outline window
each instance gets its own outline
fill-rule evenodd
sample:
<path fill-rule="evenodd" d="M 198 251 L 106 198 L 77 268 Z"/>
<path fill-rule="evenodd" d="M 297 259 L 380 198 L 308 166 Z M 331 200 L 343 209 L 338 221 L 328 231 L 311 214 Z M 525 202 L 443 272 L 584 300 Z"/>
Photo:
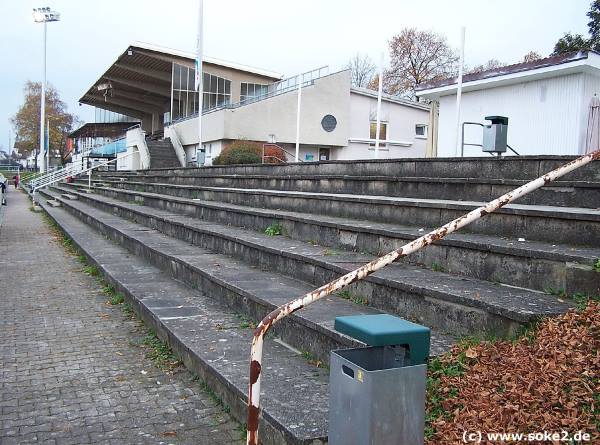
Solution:
<path fill-rule="evenodd" d="M 251 83 L 241 82 L 241 88 L 240 101 L 242 102 L 266 95 L 268 91 L 268 85 Z"/>
<path fill-rule="evenodd" d="M 198 113 L 198 94 L 195 88 L 195 69 L 173 62 L 171 102 L 172 100 L 172 119 L 175 120 L 196 114 Z M 207 73 L 203 73 L 203 110 L 214 108 L 225 105 L 231 102 L 231 81 L 227 79 Z"/>
<path fill-rule="evenodd" d="M 427 136 L 427 125 L 423 124 L 416 124 L 415 129 L 415 131 L 416 137 L 421 138 L 426 138 Z"/>
<path fill-rule="evenodd" d="M 379 138 L 381 147 L 385 146 L 385 141 L 387 141 L 387 122 L 380 122 L 380 133 Z M 374 141 L 371 144 L 371 146 L 375 146 L 375 144 L 374 140 L 376 139 L 376 135 L 377 123 L 372 121 L 370 124 L 370 139 Z"/>

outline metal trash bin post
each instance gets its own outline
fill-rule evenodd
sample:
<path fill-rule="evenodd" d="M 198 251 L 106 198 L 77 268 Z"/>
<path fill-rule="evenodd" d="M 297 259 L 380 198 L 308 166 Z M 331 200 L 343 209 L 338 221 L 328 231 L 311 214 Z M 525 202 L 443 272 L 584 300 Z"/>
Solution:
<path fill-rule="evenodd" d="M 424 441 L 425 395 L 426 385 L 426 362 L 429 354 L 430 332 L 428 328 L 386 314 L 337 317 L 334 324 L 336 330 L 366 343 L 369 347 L 337 350 L 331 352 L 330 373 L 329 445 L 421 445 Z"/>
<path fill-rule="evenodd" d="M 483 130 L 483 138 L 482 151 L 499 154 L 507 152 L 507 144 L 508 117 L 500 116 L 486 116 L 485 119 L 491 121 L 491 125 L 484 125 Z"/>

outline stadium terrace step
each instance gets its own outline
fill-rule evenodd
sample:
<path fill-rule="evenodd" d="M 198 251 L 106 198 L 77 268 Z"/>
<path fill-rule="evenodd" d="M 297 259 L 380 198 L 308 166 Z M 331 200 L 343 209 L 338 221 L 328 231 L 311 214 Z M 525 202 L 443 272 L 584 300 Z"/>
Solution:
<path fill-rule="evenodd" d="M 488 178 L 403 177 L 331 175 L 221 175 L 207 174 L 202 171 L 193 176 L 188 175 L 168 174 L 161 172 L 136 176 L 136 181 L 141 182 L 184 185 L 195 185 L 213 187 L 228 187 L 248 189 L 263 189 L 287 191 L 300 191 L 310 193 L 319 193 L 324 192 L 341 194 L 399 196 L 410 198 L 441 199 L 460 199 L 466 197 L 473 201 L 490 201 L 526 183 L 526 180 L 511 180 Z M 584 181 L 558 181 L 520 199 L 515 203 L 569 207 L 600 208 L 600 182 Z M 109 180 L 119 176 L 104 176 Z"/>
<path fill-rule="evenodd" d="M 508 287 L 420 268 L 406 264 L 394 264 L 349 287 L 351 294 L 355 299 L 366 302 L 380 310 L 396 313 L 403 317 L 455 335 L 474 335 L 485 332 L 492 335 L 511 336 L 521 327 L 543 316 L 562 313 L 570 306 L 554 298 L 537 292 Z M 198 220 L 192 217 L 173 214 L 171 210 L 160 210 L 138 205 L 125 203 L 106 197 L 81 195 L 86 204 L 161 231 L 168 235 L 223 254 L 230 255 L 260 268 L 287 274 L 310 283 L 316 287 L 341 275 L 373 259 L 373 256 L 345 251 L 334 251 L 285 237 L 274 237 L 251 230 Z"/>
<path fill-rule="evenodd" d="M 260 189 L 247 189 L 147 183 L 127 181 L 112 182 L 111 187 L 137 190 L 169 195 L 262 208 L 284 210 L 356 219 L 368 219 L 374 222 L 430 227 L 438 227 L 480 206 L 481 202 L 425 199 L 383 196 L 324 193 L 314 193 Z M 592 247 L 600 247 L 600 209 L 510 204 L 483 218 L 476 221 L 463 230 L 467 232 L 520 238 L 562 244 L 584 245 Z"/>
<path fill-rule="evenodd" d="M 597 275 L 592 266 L 600 256 L 600 248 L 588 248 L 553 244 L 528 240 L 521 242 L 514 238 L 503 238 L 458 232 L 402 260 L 409 263 L 487 281 L 543 291 L 562 289 L 571 294 L 580 292 L 590 294 L 598 293 Z M 381 255 L 422 235 L 426 229 L 419 227 L 413 227 L 278 210 L 271 210 L 136 191 L 102 187 L 92 189 L 97 193 L 124 201 L 139 202 L 151 207 L 187 215 L 203 220 L 249 228 L 261 232 L 274 223 L 280 225 L 284 233 L 291 238 L 323 246 Z M 72 190 L 79 188 L 76 184 L 63 190 Z"/>
<path fill-rule="evenodd" d="M 313 284 L 278 272 L 269 268 L 261 268 L 238 258 L 210 250 L 164 234 L 160 231 L 103 211 L 90 205 L 90 201 L 82 199 L 75 202 L 63 200 L 66 209 L 101 232 L 125 246 L 132 252 L 142 256 L 155 265 L 169 271 L 174 278 L 192 287 L 208 291 L 213 298 L 218 298 L 238 312 L 258 321 L 276 307 L 315 288 Z M 275 330 L 279 336 L 299 350 L 305 351 L 325 362 L 329 360 L 329 350 L 333 347 L 356 345 L 355 341 L 333 330 L 333 321 L 336 315 L 380 313 L 377 309 L 337 297 L 330 297 L 321 304 L 299 312 L 278 326 Z M 433 352 L 438 354 L 447 349 L 453 338 L 435 332 L 433 336 Z M 46 196 L 53 197 L 56 192 L 44 192 Z"/>
<path fill-rule="evenodd" d="M 217 301 L 209 292 L 200 292 L 183 285 L 147 261 L 110 241 L 64 209 L 50 207 L 42 197 L 41 205 L 88 259 L 117 290 L 123 293 L 136 312 L 157 335 L 170 346 L 192 372 L 196 373 L 229 408 L 232 415 L 242 423 L 246 421 L 246 406 L 248 382 L 248 360 L 253 331 L 245 319 Z M 268 372 L 262 382 L 261 442 L 267 445 L 311 445 L 324 443 L 327 437 L 328 401 L 328 369 L 317 366 L 310 360 L 272 335 L 265 340 L 264 363 Z M 297 403 L 289 404 L 291 397 Z"/>
<path fill-rule="evenodd" d="M 136 176 L 153 175 L 158 173 L 176 176 L 193 176 L 199 173 L 206 175 L 262 175 L 277 176 L 302 174 L 307 175 L 387 176 L 393 177 L 466 178 L 491 178 L 509 180 L 532 180 L 574 159 L 574 156 L 506 156 L 500 158 L 496 157 L 484 158 L 480 157 L 464 158 L 416 158 L 373 160 L 328 161 L 295 163 L 280 165 L 261 164 L 216 166 L 196 168 L 155 169 L 134 172 L 130 173 Z M 595 163 L 583 167 L 561 178 L 562 181 L 585 181 L 600 182 L 600 170 Z"/>

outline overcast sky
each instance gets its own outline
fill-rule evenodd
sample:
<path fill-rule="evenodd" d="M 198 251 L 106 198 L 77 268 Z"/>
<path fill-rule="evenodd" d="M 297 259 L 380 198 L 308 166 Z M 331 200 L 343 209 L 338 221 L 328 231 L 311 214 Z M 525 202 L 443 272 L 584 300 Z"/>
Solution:
<path fill-rule="evenodd" d="M 356 52 L 367 54 L 377 62 L 382 51 L 386 51 L 388 40 L 406 26 L 437 32 L 446 36 L 451 46 L 458 49 L 461 25 L 466 26 L 465 63 L 473 66 L 494 58 L 506 63 L 515 62 L 532 49 L 547 56 L 563 32 L 571 31 L 586 34 L 589 0 L 442 0 L 396 1 L 314 0 L 295 1 L 255 0 L 204 0 L 205 21 L 204 44 L 205 55 L 291 75 L 325 65 L 338 70 Z M 42 68 L 42 25 L 33 23 L 31 12 L 34 7 L 49 6 L 61 13 L 61 22 L 48 24 L 48 79 L 58 90 L 70 110 L 86 121 L 94 120 L 90 106 L 78 107 L 78 99 L 130 43 L 137 40 L 194 52 L 197 26 L 197 0 L 98 0 L 0 0 L 0 44 L 2 59 L 0 66 L 0 147 L 7 147 L 10 129 L 9 119 L 17 111 L 23 100 L 22 88 L 27 80 L 40 81 Z"/>

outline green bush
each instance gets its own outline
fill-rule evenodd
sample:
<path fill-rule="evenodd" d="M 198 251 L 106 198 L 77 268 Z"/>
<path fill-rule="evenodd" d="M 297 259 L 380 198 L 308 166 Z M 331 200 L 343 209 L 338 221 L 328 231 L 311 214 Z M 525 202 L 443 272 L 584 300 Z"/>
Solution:
<path fill-rule="evenodd" d="M 221 154 L 213 160 L 213 165 L 251 164 L 261 164 L 262 144 L 255 142 L 242 140 L 238 140 L 232 142 L 222 150 Z"/>

